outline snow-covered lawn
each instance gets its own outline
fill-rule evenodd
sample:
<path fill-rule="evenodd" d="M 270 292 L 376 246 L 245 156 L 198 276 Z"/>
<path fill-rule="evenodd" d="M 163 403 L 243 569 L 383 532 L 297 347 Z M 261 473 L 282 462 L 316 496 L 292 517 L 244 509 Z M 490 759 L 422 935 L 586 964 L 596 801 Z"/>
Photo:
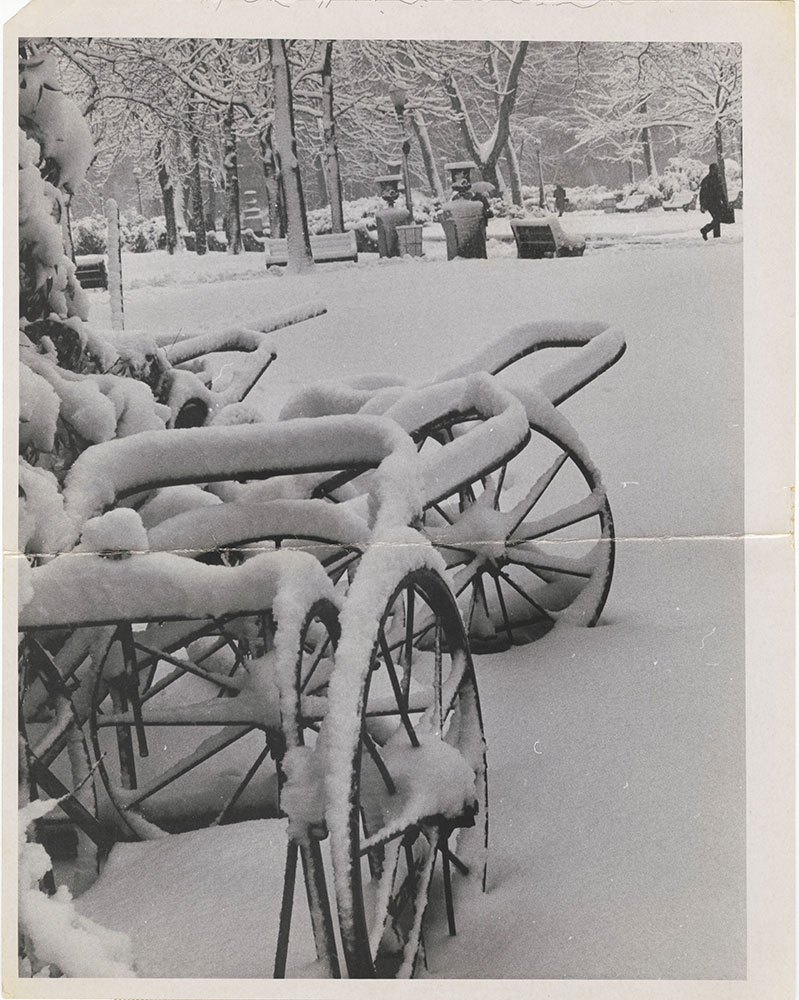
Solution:
<path fill-rule="evenodd" d="M 568 229 L 618 241 L 619 254 L 589 248 L 580 259 L 521 261 L 493 242 L 488 261 L 401 260 L 318 266 L 311 275 L 264 274 L 261 256 L 125 255 L 125 313 L 129 328 L 185 336 L 269 315 L 314 299 L 327 304 L 327 315 L 278 334 L 278 357 L 250 398 L 271 418 L 289 394 L 312 379 L 337 379 L 381 370 L 419 381 L 467 356 L 513 325 L 531 319 L 603 319 L 625 330 L 629 350 L 615 367 L 562 406 L 602 471 L 619 535 L 615 582 L 599 628 L 554 632 L 536 644 L 476 659 L 488 741 L 491 838 L 488 893 L 459 899 L 457 937 L 449 939 L 437 886 L 425 935 L 428 975 L 441 978 L 739 978 L 746 970 L 743 598 L 743 376 L 741 225 L 724 228 L 722 239 L 704 244 L 698 234 L 700 214 L 654 212 L 633 216 L 573 213 L 563 219 Z M 99 886 L 77 905 L 106 926 L 131 931 L 140 966 L 168 976 L 268 976 L 263 915 L 278 911 L 256 824 L 238 830 L 194 834 L 190 848 L 158 858 L 158 845 L 120 848 L 104 879 L 116 872 L 128 888 L 115 905 Z M 92 292 L 92 324 L 108 326 L 108 296 Z M 126 851 L 134 861 L 149 853 L 142 879 L 123 872 Z M 174 879 L 180 864 L 191 880 Z"/>

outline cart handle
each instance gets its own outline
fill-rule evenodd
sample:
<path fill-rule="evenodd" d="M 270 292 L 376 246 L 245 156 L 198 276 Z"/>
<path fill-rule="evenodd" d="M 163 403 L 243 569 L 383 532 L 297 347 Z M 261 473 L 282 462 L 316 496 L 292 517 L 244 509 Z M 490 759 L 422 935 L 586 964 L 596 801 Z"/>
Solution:
<path fill-rule="evenodd" d="M 486 372 L 479 372 L 462 378 L 405 391 L 400 398 L 384 411 L 384 415 L 399 424 L 417 443 L 441 428 L 472 421 L 476 422 L 465 434 L 455 436 L 434 453 L 421 455 L 422 504 L 426 508 L 457 491 L 462 485 L 487 475 L 516 454 L 527 444 L 531 432 L 525 408 L 515 395 L 503 387 Z"/>
<path fill-rule="evenodd" d="M 615 364 L 627 349 L 623 333 L 601 321 L 536 321 L 515 327 L 469 359 L 438 374 L 433 381 L 442 382 L 483 370 L 495 375 L 525 357 L 545 348 L 558 347 L 581 347 L 579 354 L 569 358 L 563 365 L 541 377 L 536 386 L 557 406 Z"/>
<path fill-rule="evenodd" d="M 383 517 L 415 515 L 418 507 L 418 488 L 413 472 L 416 465 L 416 450 L 410 438 L 394 422 L 378 416 L 347 415 L 293 420 L 275 424 L 253 424 L 145 432 L 92 446 L 81 454 L 67 475 L 64 490 L 64 511 L 76 540 L 85 521 L 109 509 L 126 496 L 163 487 L 235 480 L 249 480 L 307 473 L 346 470 L 353 474 L 379 468 L 374 514 Z M 390 477 L 394 489 L 384 489 L 381 484 Z"/>

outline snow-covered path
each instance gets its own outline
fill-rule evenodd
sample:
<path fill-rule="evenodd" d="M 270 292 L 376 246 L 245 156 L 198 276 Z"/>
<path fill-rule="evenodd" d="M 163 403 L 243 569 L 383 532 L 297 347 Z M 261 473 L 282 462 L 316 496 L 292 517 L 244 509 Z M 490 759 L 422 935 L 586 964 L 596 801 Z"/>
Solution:
<path fill-rule="evenodd" d="M 435 899 L 426 938 L 429 975 L 437 977 L 601 978 L 736 978 L 745 974 L 745 874 L 743 564 L 743 432 L 742 245 L 734 227 L 720 241 L 690 245 L 687 238 L 564 260 L 522 261 L 500 255 L 486 261 L 392 261 L 318 267 L 312 276 L 265 275 L 243 259 L 237 280 L 163 285 L 147 280 L 157 261 L 125 257 L 130 288 L 125 297 L 128 327 L 188 334 L 274 313 L 310 299 L 326 302 L 328 315 L 281 333 L 278 359 L 253 396 L 270 416 L 291 391 L 308 381 L 382 371 L 420 380 L 476 350 L 494 336 L 527 319 L 604 319 L 625 330 L 629 349 L 617 366 L 563 406 L 603 473 L 620 539 L 614 585 L 599 628 L 552 634 L 534 645 L 476 659 L 489 745 L 491 837 L 489 892 L 459 907 L 457 938 L 449 939 Z M 181 933 L 207 952 L 215 947 L 212 913 L 201 902 L 194 916 L 180 911 Z M 256 945 L 241 919 L 240 954 L 229 941 L 213 960 L 217 976 L 237 976 Z M 236 903 L 215 897 L 231 882 L 220 876 L 208 894 L 217 908 Z M 97 293 L 91 319 L 105 326 L 105 297 Z M 216 280 L 236 262 L 202 263 Z M 173 264 L 158 254 L 165 279 Z M 192 262 L 185 256 L 173 266 L 178 273 Z M 242 857 L 242 870 L 259 861 Z"/>

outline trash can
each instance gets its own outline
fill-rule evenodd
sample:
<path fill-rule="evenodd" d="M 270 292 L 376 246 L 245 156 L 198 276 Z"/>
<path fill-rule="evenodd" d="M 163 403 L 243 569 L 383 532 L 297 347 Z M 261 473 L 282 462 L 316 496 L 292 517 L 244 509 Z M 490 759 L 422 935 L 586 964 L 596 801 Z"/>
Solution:
<path fill-rule="evenodd" d="M 396 234 L 398 239 L 399 255 L 403 256 L 407 255 L 417 257 L 423 256 L 423 226 L 416 224 L 410 224 L 406 225 L 401 225 L 396 227 Z"/>
<path fill-rule="evenodd" d="M 448 203 L 442 211 L 442 225 L 446 236 L 448 261 L 457 257 L 466 258 L 486 258 L 486 228 L 482 203 L 478 201 L 460 199 Z"/>
<path fill-rule="evenodd" d="M 379 255 L 383 257 L 393 257 L 402 255 L 404 251 L 400 249 L 398 237 L 398 227 L 404 226 L 411 221 L 407 209 L 390 207 L 381 210 L 375 214 Z"/>

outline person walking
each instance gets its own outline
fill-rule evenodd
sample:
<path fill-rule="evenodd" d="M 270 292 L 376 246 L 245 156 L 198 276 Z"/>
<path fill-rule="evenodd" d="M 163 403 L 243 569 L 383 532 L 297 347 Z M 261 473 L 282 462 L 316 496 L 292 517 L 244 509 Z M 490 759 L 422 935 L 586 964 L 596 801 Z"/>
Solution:
<path fill-rule="evenodd" d="M 708 237 L 708 232 L 713 231 L 714 238 L 718 238 L 721 234 L 721 223 L 728 208 L 728 204 L 716 162 L 710 164 L 708 173 L 701 182 L 699 192 L 699 206 L 701 212 L 709 212 L 712 220 L 700 229 L 701 237 L 706 241 Z"/>
<path fill-rule="evenodd" d="M 555 188 L 554 193 L 555 206 L 559 217 L 563 215 L 568 201 L 566 192 L 562 185 L 558 183 Z"/>

